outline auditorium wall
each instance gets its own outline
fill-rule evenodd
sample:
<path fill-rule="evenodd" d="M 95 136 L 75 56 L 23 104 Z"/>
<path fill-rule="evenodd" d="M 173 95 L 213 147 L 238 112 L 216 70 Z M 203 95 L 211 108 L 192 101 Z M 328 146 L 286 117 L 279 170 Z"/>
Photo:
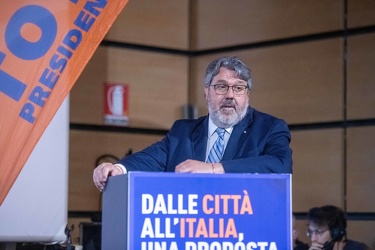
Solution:
<path fill-rule="evenodd" d="M 90 216 L 101 210 L 101 194 L 92 183 L 92 171 L 98 162 L 122 156 L 130 151 L 135 152 L 162 138 L 175 120 L 184 117 L 184 106 L 193 105 L 201 116 L 207 113 L 203 92 L 203 80 L 205 68 L 212 59 L 224 55 L 238 55 L 252 70 L 254 85 L 250 93 L 250 104 L 255 108 L 282 118 L 289 124 L 292 134 L 293 164 L 293 210 L 297 215 L 297 225 L 302 231 L 302 239 L 308 242 L 303 233 L 306 228 L 306 213 L 310 207 L 331 204 L 344 208 L 348 215 L 348 236 L 375 247 L 375 202 L 372 193 L 375 188 L 375 71 L 375 2 L 371 0 L 321 1 L 270 0 L 266 1 L 238 0 L 234 1 L 162 0 L 156 2 L 138 0 L 129 2 L 108 33 L 71 91 L 70 104 L 69 212 L 69 223 L 77 225 L 82 221 L 87 222 Z M 103 121 L 104 84 L 111 82 L 129 85 L 129 125 L 125 127 L 104 126 Z"/>

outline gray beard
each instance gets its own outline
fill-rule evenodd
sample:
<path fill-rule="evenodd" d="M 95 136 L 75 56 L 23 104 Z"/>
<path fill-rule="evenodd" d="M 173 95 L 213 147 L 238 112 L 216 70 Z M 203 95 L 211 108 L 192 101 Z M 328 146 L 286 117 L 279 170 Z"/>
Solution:
<path fill-rule="evenodd" d="M 208 102 L 208 108 L 209 114 L 212 120 L 216 126 L 223 128 L 227 128 L 231 127 L 235 125 L 242 120 L 245 116 L 247 111 L 248 103 L 247 101 L 247 105 L 241 110 L 237 110 L 231 115 L 233 116 L 228 117 L 220 113 L 220 108 L 216 109 L 212 106 L 210 102 Z"/>

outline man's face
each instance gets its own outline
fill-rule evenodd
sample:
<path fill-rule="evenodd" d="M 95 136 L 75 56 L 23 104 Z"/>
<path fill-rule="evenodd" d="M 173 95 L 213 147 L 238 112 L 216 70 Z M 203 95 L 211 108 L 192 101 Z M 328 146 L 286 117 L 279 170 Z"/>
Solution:
<path fill-rule="evenodd" d="M 324 245 L 324 243 L 329 242 L 331 239 L 330 231 L 328 227 L 329 226 L 319 226 L 312 223 L 309 223 L 308 229 L 308 233 L 311 240 L 311 242 L 315 247 L 315 245 L 320 246 Z"/>
<path fill-rule="evenodd" d="M 222 67 L 220 70 L 219 74 L 214 77 L 212 81 L 210 86 L 204 88 L 206 99 L 208 103 L 208 107 L 209 113 L 214 123 L 219 127 L 229 127 L 233 126 L 239 122 L 245 116 L 249 102 L 249 90 L 245 88 L 244 94 L 236 94 L 231 87 L 225 94 L 217 94 L 215 91 L 214 86 L 220 84 L 220 85 L 235 86 L 247 86 L 246 82 L 238 77 L 235 72 Z"/>

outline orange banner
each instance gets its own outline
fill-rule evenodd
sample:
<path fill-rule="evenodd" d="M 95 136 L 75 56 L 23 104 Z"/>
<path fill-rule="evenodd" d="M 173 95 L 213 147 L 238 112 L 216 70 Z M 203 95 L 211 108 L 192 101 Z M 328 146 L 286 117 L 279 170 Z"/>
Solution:
<path fill-rule="evenodd" d="M 41 136 L 53 117 L 112 24 L 129 0 L 118 0 L 114 1 L 100 0 L 85 1 L 81 0 L 61 0 L 57 1 L 45 0 L 32 0 L 16 1 L 9 0 L 0 2 L 1 13 L 0 18 L 0 129 L 0 205 L 2 204 L 16 179 Z"/>

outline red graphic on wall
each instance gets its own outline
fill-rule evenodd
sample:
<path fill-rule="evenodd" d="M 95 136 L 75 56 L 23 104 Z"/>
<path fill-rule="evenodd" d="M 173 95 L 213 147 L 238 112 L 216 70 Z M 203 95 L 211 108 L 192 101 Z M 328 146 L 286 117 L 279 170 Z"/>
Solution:
<path fill-rule="evenodd" d="M 129 95 L 129 86 L 127 85 L 116 83 L 104 83 L 104 124 L 106 125 L 123 126 L 127 126 L 129 121 L 128 97 Z"/>

